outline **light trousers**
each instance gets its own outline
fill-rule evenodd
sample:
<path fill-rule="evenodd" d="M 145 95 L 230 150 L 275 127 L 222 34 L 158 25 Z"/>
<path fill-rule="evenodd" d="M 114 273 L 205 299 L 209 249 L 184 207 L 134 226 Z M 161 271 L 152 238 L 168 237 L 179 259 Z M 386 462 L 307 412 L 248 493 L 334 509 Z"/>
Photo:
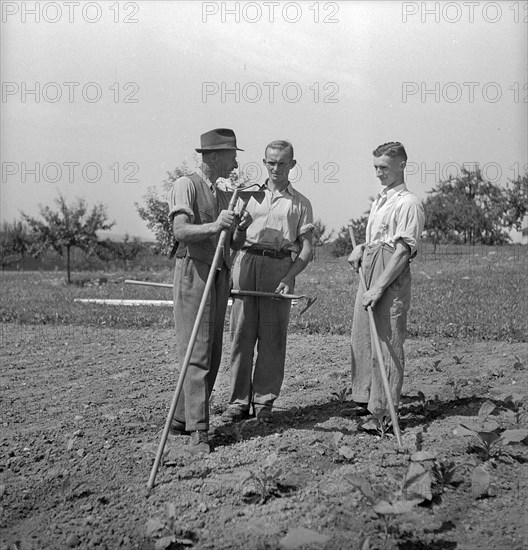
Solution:
<path fill-rule="evenodd" d="M 386 370 L 391 394 L 394 404 L 397 410 L 403 384 L 404 372 L 404 353 L 403 346 L 406 336 L 407 315 L 411 298 L 411 279 L 410 268 L 408 263 L 401 273 L 385 291 L 381 299 L 373 308 L 374 316 L 381 346 L 384 365 Z M 373 413 L 389 410 L 380 373 L 378 361 L 371 335 L 368 313 L 361 304 L 364 292 L 360 283 L 356 297 L 351 338 L 352 400 L 368 404 L 368 409 Z M 392 247 L 382 244 L 366 247 L 362 261 L 362 266 L 368 289 L 372 286 L 388 264 L 393 252 Z"/>
<path fill-rule="evenodd" d="M 289 299 L 275 299 L 245 296 L 235 296 L 231 310 L 231 390 L 229 404 L 248 410 L 252 401 L 257 408 L 270 407 L 279 395 L 284 376 L 287 333 L 291 303 Z M 233 288 L 238 289 L 274 292 L 277 287 L 290 268 L 292 262 L 290 258 L 279 259 L 254 255 L 242 251 L 238 254 L 232 269 Z M 255 346 L 257 355 L 253 369 Z"/>

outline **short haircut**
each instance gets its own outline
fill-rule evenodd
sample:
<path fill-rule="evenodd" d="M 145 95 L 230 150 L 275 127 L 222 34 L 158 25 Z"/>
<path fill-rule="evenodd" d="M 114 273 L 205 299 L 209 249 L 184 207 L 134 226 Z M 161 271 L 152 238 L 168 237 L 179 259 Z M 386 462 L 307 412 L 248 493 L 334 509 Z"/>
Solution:
<path fill-rule="evenodd" d="M 265 157 L 267 152 L 270 149 L 283 151 L 285 150 L 289 150 L 291 154 L 291 158 L 293 161 L 294 157 L 294 150 L 292 145 L 290 142 L 283 140 L 275 140 L 268 144 L 265 149 Z"/>
<path fill-rule="evenodd" d="M 407 162 L 407 155 L 404 146 L 399 142 L 388 142 L 378 146 L 373 152 L 374 157 L 380 157 L 384 155 L 393 158 L 400 158 Z"/>

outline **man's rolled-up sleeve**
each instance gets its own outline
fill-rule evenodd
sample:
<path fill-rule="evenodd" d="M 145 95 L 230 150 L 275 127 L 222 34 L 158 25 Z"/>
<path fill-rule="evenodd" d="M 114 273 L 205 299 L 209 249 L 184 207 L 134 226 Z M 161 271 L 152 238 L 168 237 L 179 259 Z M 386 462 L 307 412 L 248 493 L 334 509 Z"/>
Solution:
<path fill-rule="evenodd" d="M 404 241 L 409 246 L 412 256 L 416 251 L 419 240 L 425 224 L 425 213 L 422 205 L 417 197 L 412 197 L 411 200 L 404 200 L 398 210 L 397 220 L 398 220 L 393 238 L 395 242 L 400 239 Z"/>
<path fill-rule="evenodd" d="M 302 211 L 298 226 L 299 228 L 298 235 L 302 235 L 310 231 L 314 231 L 315 227 L 313 224 L 313 213 L 311 203 L 308 201 L 302 205 Z"/>
<path fill-rule="evenodd" d="M 193 205 L 196 193 L 195 188 L 191 180 L 187 177 L 184 176 L 179 178 L 174 182 L 173 186 L 167 195 L 167 201 L 169 208 L 169 212 L 168 217 L 171 224 L 172 224 L 175 215 L 183 213 L 189 217 L 191 223 L 194 223 L 194 216 Z"/>

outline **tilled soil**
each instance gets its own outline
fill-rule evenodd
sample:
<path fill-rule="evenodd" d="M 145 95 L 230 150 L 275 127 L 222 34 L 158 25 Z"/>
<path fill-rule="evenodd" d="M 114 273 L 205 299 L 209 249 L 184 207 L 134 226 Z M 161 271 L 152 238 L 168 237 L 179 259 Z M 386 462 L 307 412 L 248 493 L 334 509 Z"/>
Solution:
<path fill-rule="evenodd" d="M 485 399 L 499 405 L 492 417 L 503 429 L 516 427 L 513 413 L 500 406 L 506 393 L 526 394 L 527 372 L 526 343 L 412 340 L 407 341 L 407 372 L 400 418 L 405 449 L 398 451 L 394 438 L 361 430 L 362 419 L 352 414 L 345 389 L 349 384 L 349 340 L 344 336 L 290 335 L 283 393 L 276 404 L 274 425 L 267 425 L 252 419 L 235 426 L 224 426 L 219 419 L 228 395 L 228 343 L 211 407 L 213 454 L 192 459 L 186 451 L 187 437 L 170 437 L 154 489 L 148 493 L 146 485 L 177 379 L 172 331 L 96 329 L 81 327 L 2 325 L 3 368 L 0 377 L 2 411 L 0 447 L 0 549 L 127 548 L 265 549 L 288 548 L 363 549 L 370 548 L 435 549 L 519 549 L 528 547 L 527 448 L 522 444 L 508 446 L 488 462 L 471 439 L 452 435 L 459 422 L 473 422 Z M 413 453 L 421 450 L 433 453 L 437 459 L 473 464 L 459 467 L 452 482 L 433 492 L 433 498 L 396 517 L 379 515 L 346 477 L 354 473 L 369 481 L 378 495 L 399 488 Z M 471 488 L 471 468 L 481 463 L 492 478 L 488 492 L 476 499 Z M 424 409 L 416 398 L 420 390 L 430 402 Z M 526 427 L 528 419 L 523 417 L 519 426 Z"/>

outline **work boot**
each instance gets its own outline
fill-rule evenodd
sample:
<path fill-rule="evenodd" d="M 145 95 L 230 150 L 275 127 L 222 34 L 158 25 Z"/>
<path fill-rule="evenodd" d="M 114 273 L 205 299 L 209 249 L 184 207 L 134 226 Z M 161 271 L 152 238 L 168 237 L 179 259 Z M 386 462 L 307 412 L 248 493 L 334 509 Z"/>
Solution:
<path fill-rule="evenodd" d="M 261 421 L 262 422 L 270 424 L 274 422 L 273 412 L 272 411 L 271 407 L 267 406 L 263 406 L 263 407 L 258 408 L 256 415 L 257 420 Z"/>
<path fill-rule="evenodd" d="M 169 435 L 179 436 L 182 435 L 186 435 L 186 436 L 190 435 L 190 432 L 186 430 L 186 428 L 185 423 L 181 421 L 174 418 L 173 418 L 171 422 L 170 428 L 169 431 Z"/>
<path fill-rule="evenodd" d="M 199 431 L 195 431 L 191 433 L 191 437 L 189 445 L 189 451 L 192 456 L 196 456 L 200 454 L 210 454 L 211 450 L 209 445 L 208 436 L 208 432 L 204 430 Z"/>
<path fill-rule="evenodd" d="M 249 410 L 244 409 L 238 406 L 229 406 L 224 412 L 221 417 L 222 422 L 227 424 L 240 422 L 240 421 L 248 419 L 250 417 Z"/>

